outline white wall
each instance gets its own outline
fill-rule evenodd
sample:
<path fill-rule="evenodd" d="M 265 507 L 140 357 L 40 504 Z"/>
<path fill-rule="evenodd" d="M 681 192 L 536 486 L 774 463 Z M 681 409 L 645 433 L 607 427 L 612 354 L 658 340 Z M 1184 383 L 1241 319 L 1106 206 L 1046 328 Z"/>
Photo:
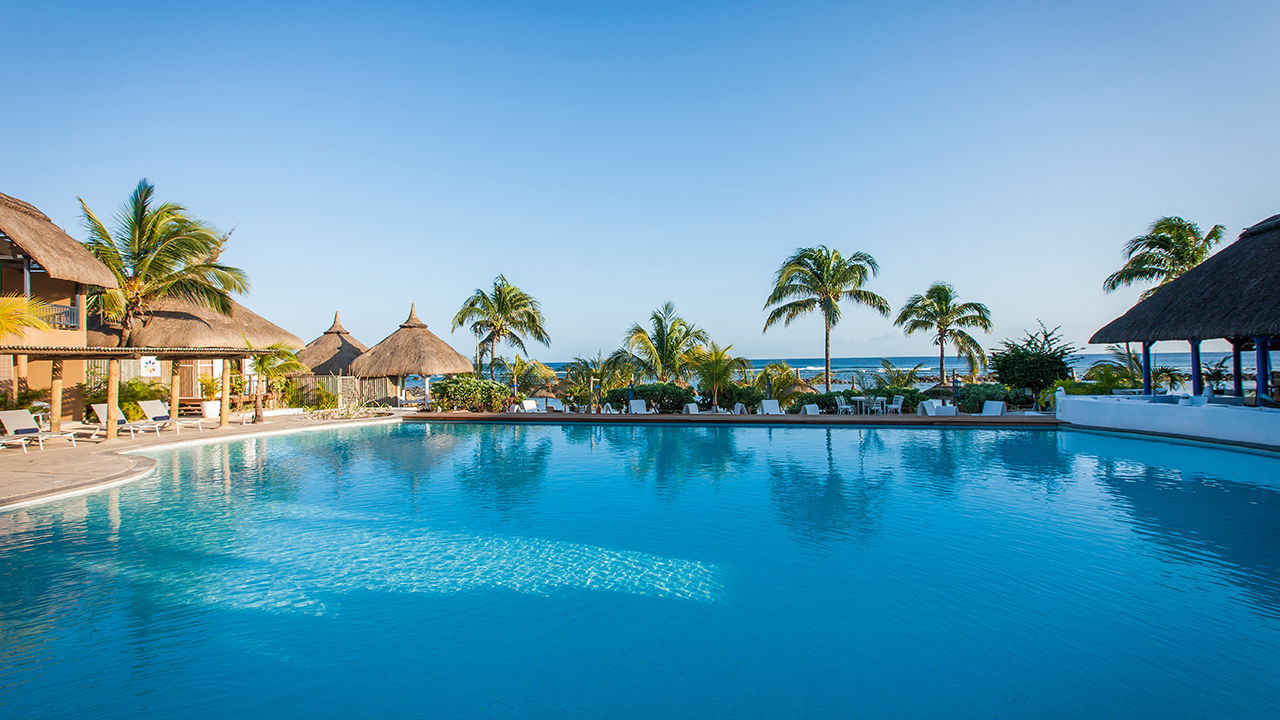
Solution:
<path fill-rule="evenodd" d="M 1057 398 L 1057 416 L 1066 422 L 1085 427 L 1170 434 L 1205 440 L 1217 440 L 1280 447 L 1280 410 L 1213 405 L 1193 407 L 1174 404 L 1153 403 L 1144 398 L 1127 398 L 1111 396 L 1073 396 L 1060 394 Z"/>

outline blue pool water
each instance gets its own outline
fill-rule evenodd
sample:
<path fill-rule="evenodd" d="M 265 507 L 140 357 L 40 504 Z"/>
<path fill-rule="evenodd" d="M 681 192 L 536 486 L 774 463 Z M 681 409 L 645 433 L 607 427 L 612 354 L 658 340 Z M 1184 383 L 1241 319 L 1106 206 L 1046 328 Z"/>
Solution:
<path fill-rule="evenodd" d="M 1273 718 L 1280 690 L 1280 461 L 1271 456 L 1066 431 L 633 426 L 381 425 L 197 446 L 159 453 L 154 476 L 110 491 L 0 514 L 0 718 L 474 717 L 519 718 L 784 717 Z"/>

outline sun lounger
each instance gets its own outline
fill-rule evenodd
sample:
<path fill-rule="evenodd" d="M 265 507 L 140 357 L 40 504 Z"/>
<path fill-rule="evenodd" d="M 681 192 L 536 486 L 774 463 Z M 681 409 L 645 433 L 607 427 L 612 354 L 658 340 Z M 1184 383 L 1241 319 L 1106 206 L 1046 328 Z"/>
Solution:
<path fill-rule="evenodd" d="M 957 409 L 953 406 L 942 405 L 941 401 L 931 399 L 920 403 L 918 410 L 918 414 L 928 416 L 957 416 Z"/>
<path fill-rule="evenodd" d="M 821 411 L 817 404 L 806 404 L 802 406 L 799 414 L 804 415 L 819 415 Z"/>
<path fill-rule="evenodd" d="M 128 429 L 131 438 L 136 437 L 136 433 L 154 430 L 158 437 L 163 424 L 149 421 L 128 422 L 124 415 L 117 406 L 116 410 L 117 418 L 117 428 L 122 429 Z M 98 426 L 90 437 L 95 437 L 100 433 L 105 431 L 107 427 L 107 403 L 91 404 L 92 410 L 98 419 Z"/>
<path fill-rule="evenodd" d="M 758 414 L 767 415 L 779 415 L 783 414 L 780 408 L 778 400 L 774 399 L 767 399 L 761 401 Z"/>
<path fill-rule="evenodd" d="M 745 415 L 749 413 L 744 403 L 739 402 L 735 404 L 733 409 L 732 414 L 736 414 Z"/>
<path fill-rule="evenodd" d="M 198 430 L 203 430 L 202 419 L 198 417 L 185 418 L 172 417 L 167 404 L 160 400 L 137 401 L 140 408 L 149 421 L 161 423 L 165 425 L 172 425 L 176 432 L 180 434 L 180 427 L 185 426 L 195 426 Z"/>
<path fill-rule="evenodd" d="M 619 414 L 612 404 L 605 403 L 602 407 L 602 414 Z"/>
<path fill-rule="evenodd" d="M 563 413 L 568 412 L 562 401 L 556 398 L 548 398 L 546 401 L 546 408 L 548 412 L 558 412 Z"/>
<path fill-rule="evenodd" d="M 14 410 L 0 411 L 0 422 L 8 436 L 5 440 L 5 444 L 17 444 L 19 440 L 36 441 L 43 452 L 44 447 L 43 443 L 45 439 L 55 439 L 60 438 L 69 439 L 74 447 L 75 443 L 74 432 L 48 432 L 42 430 L 29 410 Z M 22 444 L 24 453 L 27 445 Z"/>
<path fill-rule="evenodd" d="M 700 414 L 700 409 L 697 403 L 687 403 L 683 409 L 682 414 Z"/>
<path fill-rule="evenodd" d="M 648 408 L 645 400 L 641 399 L 635 399 L 628 402 L 628 414 L 655 414 L 655 411 Z"/>
<path fill-rule="evenodd" d="M 981 413 L 982 416 L 1005 416 L 1007 413 L 1006 403 L 1002 401 L 985 401 Z"/>
<path fill-rule="evenodd" d="M 6 435 L 4 436 L 0 436 L 0 447 L 17 445 L 23 449 L 24 454 L 27 453 L 27 445 L 31 438 L 19 436 L 12 436 Z"/>
<path fill-rule="evenodd" d="M 534 399 L 526 399 L 520 403 L 520 412 L 529 413 L 542 413 L 543 411 Z"/>

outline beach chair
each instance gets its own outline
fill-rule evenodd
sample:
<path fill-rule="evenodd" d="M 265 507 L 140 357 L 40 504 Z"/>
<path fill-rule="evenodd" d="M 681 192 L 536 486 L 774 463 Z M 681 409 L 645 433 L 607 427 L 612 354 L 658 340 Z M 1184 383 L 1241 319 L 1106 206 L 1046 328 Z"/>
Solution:
<path fill-rule="evenodd" d="M 886 404 L 886 399 L 882 397 L 868 397 L 866 404 L 866 412 L 870 414 L 882 414 L 885 412 Z"/>
<path fill-rule="evenodd" d="M 636 399 L 628 401 L 628 414 L 655 414 L 655 411 L 648 408 L 645 400 L 641 399 Z"/>
<path fill-rule="evenodd" d="M 952 406 L 946 406 L 937 400 L 930 399 L 920 403 L 918 410 L 918 414 L 928 416 L 957 416 L 957 409 Z"/>
<path fill-rule="evenodd" d="M 853 405 L 847 403 L 843 395 L 836 395 L 835 397 L 837 414 L 853 414 L 855 409 Z"/>
<path fill-rule="evenodd" d="M 117 420 L 117 428 L 126 429 L 130 432 L 131 439 L 136 437 L 136 433 L 152 430 L 159 436 L 162 423 L 146 421 L 132 422 L 127 421 L 123 412 L 116 406 Z M 107 403 L 91 404 L 92 409 L 98 420 L 98 425 L 92 433 L 91 438 L 96 437 L 100 433 L 105 433 L 106 428 L 107 408 Z"/>
<path fill-rule="evenodd" d="M 804 415 L 819 415 L 821 411 L 817 404 L 806 404 L 802 406 L 799 414 Z"/>
<path fill-rule="evenodd" d="M 27 437 L 6 435 L 0 437 L 0 447 L 17 445 L 23 449 L 24 454 L 27 453 L 27 445 L 31 439 Z"/>
<path fill-rule="evenodd" d="M 555 412 L 564 413 L 569 412 L 562 402 L 562 401 L 556 398 L 548 398 L 546 401 L 546 408 L 548 412 Z"/>
<path fill-rule="evenodd" d="M 70 440 L 74 448 L 75 437 L 73 432 L 50 432 L 42 430 L 28 409 L 0 411 L 0 421 L 7 435 L 4 439 L 4 444 L 21 444 L 26 453 L 26 443 L 18 441 L 36 441 L 43 452 L 44 447 L 43 443 L 45 439 L 65 438 Z"/>
<path fill-rule="evenodd" d="M 735 404 L 733 410 L 733 414 L 737 414 L 744 415 L 748 414 L 748 410 L 744 403 L 739 402 Z"/>
<path fill-rule="evenodd" d="M 606 403 L 602 405 L 602 414 L 619 414 L 619 412 L 614 408 L 612 404 Z"/>
<path fill-rule="evenodd" d="M 1003 416 L 1007 415 L 1007 410 L 1006 403 L 1002 401 L 985 401 L 981 413 L 982 416 Z"/>
<path fill-rule="evenodd" d="M 172 425 L 178 434 L 182 426 L 194 426 L 199 430 L 203 431 L 202 419 L 198 417 L 184 418 L 186 419 L 171 416 L 168 406 L 160 400 L 137 401 L 140 408 L 149 421 L 161 423 L 165 425 Z"/>
<path fill-rule="evenodd" d="M 543 412 L 538 406 L 536 400 L 532 399 L 526 399 L 520 403 L 520 412 L 529 413 L 539 413 Z"/>
<path fill-rule="evenodd" d="M 766 415 L 782 415 L 783 413 L 780 408 L 778 400 L 774 399 L 765 399 L 767 400 L 762 400 L 757 414 Z"/>
<path fill-rule="evenodd" d="M 683 409 L 682 414 L 700 414 L 700 409 L 697 403 L 687 403 Z"/>
<path fill-rule="evenodd" d="M 902 410 L 902 406 L 905 400 L 905 397 L 900 395 L 895 395 L 892 402 L 887 405 L 882 409 L 885 414 L 901 414 Z"/>

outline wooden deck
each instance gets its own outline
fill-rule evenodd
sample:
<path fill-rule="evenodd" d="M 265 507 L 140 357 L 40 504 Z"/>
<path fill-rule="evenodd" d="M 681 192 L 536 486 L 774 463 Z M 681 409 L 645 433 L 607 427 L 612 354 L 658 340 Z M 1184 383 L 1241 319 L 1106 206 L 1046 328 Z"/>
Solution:
<path fill-rule="evenodd" d="M 404 422 L 433 423 L 538 423 L 561 424 L 567 423 L 704 425 L 715 424 L 787 426 L 866 426 L 888 427 L 899 426 L 1048 428 L 1061 426 L 1062 422 L 1052 415 L 1019 415 L 997 416 L 963 415 L 947 417 L 933 417 L 910 414 L 898 415 L 715 415 L 653 414 L 647 415 L 615 414 L 419 412 L 403 416 Z"/>

